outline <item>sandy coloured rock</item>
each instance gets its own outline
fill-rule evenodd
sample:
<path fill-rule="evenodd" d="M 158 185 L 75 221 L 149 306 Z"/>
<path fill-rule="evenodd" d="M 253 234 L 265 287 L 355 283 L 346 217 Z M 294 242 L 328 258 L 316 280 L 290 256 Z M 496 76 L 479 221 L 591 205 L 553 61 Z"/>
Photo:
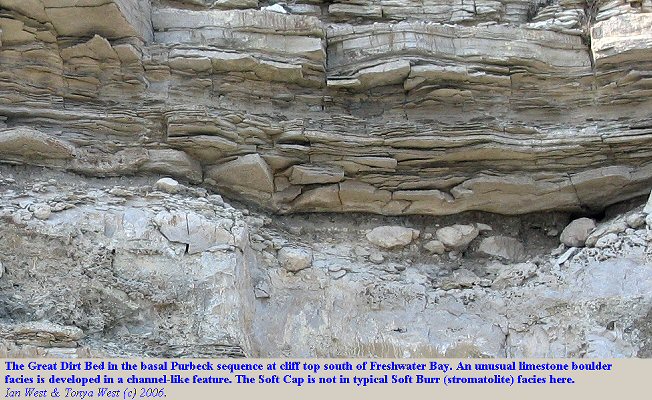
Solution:
<path fill-rule="evenodd" d="M 646 73 L 651 67 L 646 51 L 652 41 L 650 7 L 600 2 L 589 8 L 577 1 L 485 0 L 471 4 L 432 0 L 426 2 L 336 1 L 324 8 L 309 2 L 261 5 L 251 1 L 218 0 L 154 1 L 120 0 L 64 2 L 4 0 L 0 42 L 4 69 L 12 74 L 0 87 L 0 96 L 6 98 L 4 115 L 25 115 L 9 124 L 0 119 L 0 161 L 59 168 L 93 176 L 122 176 L 153 173 L 217 188 L 231 196 L 275 212 L 366 212 L 387 215 L 450 215 L 472 210 L 514 215 L 551 210 L 598 213 L 611 204 L 648 194 L 652 177 L 651 156 L 636 154 L 649 138 L 648 91 Z M 29 46 L 38 48 L 39 68 L 34 70 Z M 80 102 L 73 112 L 65 105 Z"/>
<path fill-rule="evenodd" d="M 573 221 L 565 227 L 560 236 L 560 241 L 565 245 L 571 247 L 583 247 L 589 235 L 596 227 L 595 220 L 588 218 L 580 218 Z"/>
<path fill-rule="evenodd" d="M 479 232 L 477 228 L 472 225 L 463 225 L 458 224 L 442 228 L 441 228 L 436 231 L 436 236 L 438 240 L 442 242 L 447 249 L 454 250 L 463 250 L 478 236 Z"/>

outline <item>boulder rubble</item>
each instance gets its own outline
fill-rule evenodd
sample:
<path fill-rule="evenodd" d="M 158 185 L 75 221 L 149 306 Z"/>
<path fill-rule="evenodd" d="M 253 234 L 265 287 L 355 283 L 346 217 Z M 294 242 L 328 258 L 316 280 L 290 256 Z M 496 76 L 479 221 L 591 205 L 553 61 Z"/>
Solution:
<path fill-rule="evenodd" d="M 570 214 L 548 214 L 513 217 L 479 213 L 442 217 L 372 217 L 364 214 L 339 215 L 275 216 L 231 205 L 221 197 L 198 186 L 185 185 L 173 194 L 159 190 L 157 177 L 105 178 L 100 180 L 47 169 L 0 167 L 0 289 L 5 295 L 0 298 L 0 355 L 76 357 L 104 356 L 207 357 L 278 356 L 317 357 L 367 356 L 387 357 L 648 357 L 652 352 L 649 330 L 652 305 L 652 231 L 640 202 L 598 221 L 584 247 L 567 247 L 549 232 L 560 231 L 571 222 Z M 450 247 L 436 239 L 440 230 L 454 227 L 455 232 L 469 233 L 464 246 Z M 48 219 L 36 218 L 37 205 L 47 205 L 52 212 Z"/>

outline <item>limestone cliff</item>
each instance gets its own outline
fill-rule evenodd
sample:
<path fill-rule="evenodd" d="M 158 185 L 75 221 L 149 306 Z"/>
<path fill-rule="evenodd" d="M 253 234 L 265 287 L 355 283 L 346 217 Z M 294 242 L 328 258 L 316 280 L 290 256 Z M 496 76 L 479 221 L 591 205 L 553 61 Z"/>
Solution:
<path fill-rule="evenodd" d="M 513 214 L 550 210 L 595 211 L 622 200 L 645 194 L 652 181 L 650 142 L 652 7 L 650 1 L 459 0 L 322 2 L 310 0 L 271 5 L 249 1 L 1 0 L 0 160 L 56 167 L 94 176 L 115 176 L 155 172 L 210 186 L 278 212 L 313 211 L 362 211 L 389 215 L 412 214 L 444 215 L 474 210 Z"/>

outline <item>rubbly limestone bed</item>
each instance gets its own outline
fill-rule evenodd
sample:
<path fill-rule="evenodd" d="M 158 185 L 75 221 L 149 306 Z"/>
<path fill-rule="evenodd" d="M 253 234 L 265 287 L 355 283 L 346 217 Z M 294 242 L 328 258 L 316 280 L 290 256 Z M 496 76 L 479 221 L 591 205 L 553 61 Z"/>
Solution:
<path fill-rule="evenodd" d="M 91 179 L 51 170 L 5 167 L 0 176 L 0 259 L 3 273 L 0 279 L 0 351 L 5 355 L 110 356 L 358 356 L 423 357 L 447 356 L 610 357 L 651 356 L 652 290 L 651 246 L 642 205 L 628 204 L 589 231 L 576 221 L 567 229 L 568 215 L 560 213 L 511 217 L 474 212 L 445 218 L 323 214 L 280 217 L 228 205 L 221 197 L 202 188 L 148 178 Z M 560 234 L 567 240 L 580 240 L 576 247 L 559 245 Z"/>
<path fill-rule="evenodd" d="M 425 0 L 295 1 L 129 0 L 0 0 L 0 356 L 325 356 L 652 357 L 652 277 L 648 209 L 644 209 L 652 184 L 652 2 L 648 0 Z"/>

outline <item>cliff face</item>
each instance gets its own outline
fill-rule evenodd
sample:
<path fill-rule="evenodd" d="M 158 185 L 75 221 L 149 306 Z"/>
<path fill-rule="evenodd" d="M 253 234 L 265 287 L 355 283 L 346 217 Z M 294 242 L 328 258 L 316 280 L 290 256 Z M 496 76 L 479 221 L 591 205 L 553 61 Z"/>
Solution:
<path fill-rule="evenodd" d="M 475 210 L 512 214 L 546 210 L 593 210 L 646 193 L 652 180 L 650 141 L 652 3 L 646 1 L 421 1 L 297 2 L 273 6 L 244 1 L 31 0 L 27 1 L 1 0 L 0 160 L 7 162 L 59 167 L 89 175 L 112 176 L 156 172 L 207 185 L 278 212 L 317 211 L 362 211 L 389 215 L 412 214 L 443 215 Z"/>
<path fill-rule="evenodd" d="M 264 2 L 245 0 L 0 0 L 0 356 L 46 355 L 255 356 L 362 356 L 615 357 L 652 355 L 651 205 L 643 209 L 638 198 L 649 193 L 652 182 L 652 4 L 651 0 L 368 0 Z M 598 215 L 605 210 L 604 221 L 570 220 L 573 214 Z M 220 195 L 240 203 L 232 208 Z"/>
<path fill-rule="evenodd" d="M 477 213 L 438 218 L 419 216 L 396 218 L 362 215 L 269 216 L 229 206 L 221 197 L 196 187 L 157 182 L 152 178 L 121 178 L 91 179 L 57 171 L 0 166 L 0 357 L 37 356 L 86 357 L 90 356 L 225 357 L 257 356 L 292 357 L 649 357 L 652 353 L 652 236 L 648 233 L 652 218 L 636 208 L 620 216 L 606 219 L 575 247 L 559 246 L 557 235 L 568 219 L 560 214 L 517 218 Z M 561 237 L 579 239 L 566 228 Z"/>

